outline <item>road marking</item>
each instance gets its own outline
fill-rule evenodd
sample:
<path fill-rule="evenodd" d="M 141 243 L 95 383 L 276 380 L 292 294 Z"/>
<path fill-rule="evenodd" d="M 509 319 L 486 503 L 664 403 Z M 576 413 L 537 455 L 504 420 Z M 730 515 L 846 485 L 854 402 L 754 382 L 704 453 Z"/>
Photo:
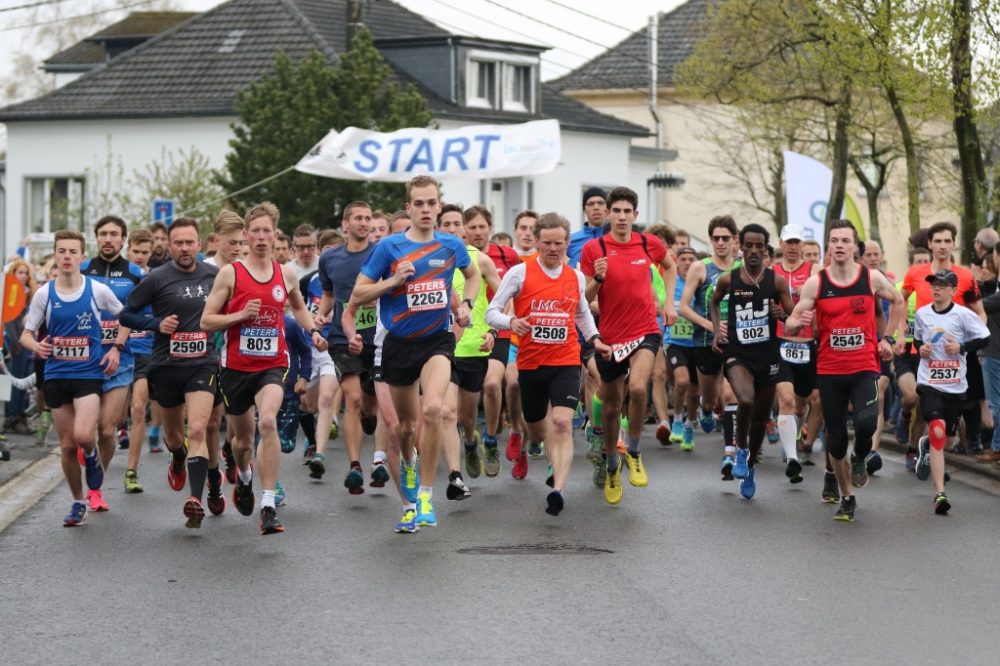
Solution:
<path fill-rule="evenodd" d="M 57 486 L 63 479 L 59 449 L 57 447 L 53 452 L 29 466 L 0 489 L 0 534 L 21 515 L 37 503 Z"/>

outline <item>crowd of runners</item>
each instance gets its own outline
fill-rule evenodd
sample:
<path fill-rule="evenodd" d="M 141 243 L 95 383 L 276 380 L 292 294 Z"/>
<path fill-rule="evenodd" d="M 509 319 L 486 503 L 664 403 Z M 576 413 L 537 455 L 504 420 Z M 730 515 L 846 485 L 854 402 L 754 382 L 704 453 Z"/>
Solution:
<path fill-rule="evenodd" d="M 506 458 L 513 478 L 525 479 L 529 459 L 548 459 L 546 512 L 557 517 L 566 505 L 576 429 L 586 429 L 585 457 L 608 504 L 620 504 L 627 484 L 640 490 L 650 483 L 639 442 L 650 421 L 658 444 L 693 451 L 695 429 L 719 433 L 720 479 L 737 482 L 743 499 L 754 499 L 764 438 L 780 445 L 788 483 L 803 483 L 806 466 L 824 467 L 821 499 L 837 506 L 835 520 L 854 520 L 858 492 L 883 465 L 878 449 L 886 413 L 895 408 L 896 437 L 912 449 L 907 463 L 920 479 L 932 478 L 934 512 L 950 511 L 943 452 L 973 449 L 992 432 L 992 412 L 984 406 L 992 366 L 987 313 L 1000 313 L 1000 295 L 981 293 L 980 284 L 995 283 L 1000 247 L 992 237 L 980 239 L 983 259 L 971 270 L 954 263 L 956 228 L 938 223 L 911 238 L 910 267 L 900 282 L 883 270 L 881 248 L 844 220 L 831 223 L 822 260 L 819 245 L 790 223 L 774 239 L 765 227 L 720 216 L 709 220 L 707 257 L 690 246 L 688 233 L 662 223 L 639 230 L 639 197 L 626 187 L 587 190 L 582 199 L 585 227 L 575 232 L 564 215 L 526 210 L 516 216 L 512 236 L 494 232 L 489 209 L 445 203 L 438 182 L 423 175 L 407 183 L 404 210 L 388 216 L 357 200 L 344 207 L 339 231 L 300 226 L 289 238 L 279 231 L 279 210 L 265 201 L 244 214 L 221 210 L 207 239 L 193 218 L 133 231 L 115 215 L 93 225 L 98 254 L 86 258 L 87 239 L 77 231 L 57 231 L 44 285 L 25 261 L 10 264 L 30 293 L 16 347 L 34 358 L 42 439 L 50 422 L 59 436 L 61 462 L 72 499 L 65 526 L 80 525 L 90 511 L 107 511 L 106 472 L 117 449 L 127 449 L 126 493 L 143 492 L 139 471 L 141 452 L 167 450 L 167 484 L 187 497 L 178 503 L 189 529 L 232 506 L 245 517 L 257 514 L 262 535 L 285 531 L 277 512 L 286 497 L 279 478 L 300 473 L 321 481 L 329 472 L 353 495 L 390 485 L 402 505 L 395 530 L 404 534 L 437 524 L 435 487 L 440 458 L 447 473 L 444 497 L 457 502 L 473 495 L 466 480 L 500 475 Z M 305 469 L 281 467 L 282 454 L 294 451 L 302 430 Z M 328 458 L 329 441 L 342 436 L 346 458 Z M 1000 445 L 979 454 L 985 464 L 1000 461 Z M 366 435 L 374 442 L 369 469 L 362 464 Z M 11 363 L 11 374 L 24 376 L 31 367 Z M 822 457 L 812 454 L 817 437 L 823 438 Z"/>

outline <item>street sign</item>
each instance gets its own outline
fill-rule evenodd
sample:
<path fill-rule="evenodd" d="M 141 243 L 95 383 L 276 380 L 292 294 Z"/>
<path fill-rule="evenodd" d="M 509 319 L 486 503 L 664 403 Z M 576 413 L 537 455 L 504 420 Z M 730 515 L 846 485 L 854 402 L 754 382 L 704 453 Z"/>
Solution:
<path fill-rule="evenodd" d="M 152 208 L 152 218 L 153 222 L 162 222 L 169 226 L 174 219 L 175 201 L 171 199 L 155 199 Z"/>

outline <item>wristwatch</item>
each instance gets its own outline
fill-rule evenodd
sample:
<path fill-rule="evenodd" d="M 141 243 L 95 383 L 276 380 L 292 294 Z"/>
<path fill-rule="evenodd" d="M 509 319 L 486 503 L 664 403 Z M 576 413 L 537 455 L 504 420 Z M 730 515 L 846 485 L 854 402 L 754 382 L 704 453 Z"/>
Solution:
<path fill-rule="evenodd" d="M 117 349 L 120 353 L 124 353 L 125 349 L 125 345 L 122 343 L 117 343 L 117 342 L 113 345 L 115 349 Z"/>
<path fill-rule="evenodd" d="M 321 329 L 318 327 L 314 327 L 310 330 L 310 334 L 312 334 L 321 333 Z"/>
<path fill-rule="evenodd" d="M 600 276 L 596 274 L 593 276 L 595 281 L 600 284 L 604 282 L 605 281 L 605 277 Z"/>
<path fill-rule="evenodd" d="M 896 339 L 891 335 L 884 335 L 881 339 L 887 342 L 890 346 L 894 346 L 896 342 Z"/>
<path fill-rule="evenodd" d="M 587 341 L 589 344 L 593 344 L 594 341 L 600 339 L 603 343 L 603 339 L 600 334 L 596 334 L 593 336 Z"/>
<path fill-rule="evenodd" d="M 487 332 L 488 333 L 494 337 L 494 339 L 498 339 L 498 331 L 495 329 L 490 328 Z"/>
<path fill-rule="evenodd" d="M 467 305 L 468 306 L 470 310 L 474 308 L 474 304 L 473 303 L 470 299 L 467 298 L 462 300 L 462 303 Z"/>

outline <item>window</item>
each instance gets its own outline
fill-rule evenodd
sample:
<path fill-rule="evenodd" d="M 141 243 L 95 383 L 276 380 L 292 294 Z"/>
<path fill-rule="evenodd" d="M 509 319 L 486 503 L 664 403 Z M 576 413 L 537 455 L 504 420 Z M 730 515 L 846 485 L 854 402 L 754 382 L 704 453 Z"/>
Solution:
<path fill-rule="evenodd" d="M 470 54 L 467 66 L 467 82 L 466 105 L 473 107 L 531 113 L 535 111 L 535 88 L 538 64 L 538 58 L 516 54 L 474 52 Z"/>
<path fill-rule="evenodd" d="M 504 90 L 503 105 L 504 109 L 532 112 L 532 92 L 533 88 L 532 73 L 532 67 L 524 65 L 508 65 L 504 66 Z"/>
<path fill-rule="evenodd" d="M 29 228 L 31 233 L 52 232 L 63 229 L 84 229 L 84 181 L 82 177 L 56 177 L 52 178 L 27 178 L 26 215 Z"/>
<path fill-rule="evenodd" d="M 497 108 L 497 63 L 472 60 L 469 67 L 470 74 L 469 97 L 469 105 L 490 108 Z"/>

